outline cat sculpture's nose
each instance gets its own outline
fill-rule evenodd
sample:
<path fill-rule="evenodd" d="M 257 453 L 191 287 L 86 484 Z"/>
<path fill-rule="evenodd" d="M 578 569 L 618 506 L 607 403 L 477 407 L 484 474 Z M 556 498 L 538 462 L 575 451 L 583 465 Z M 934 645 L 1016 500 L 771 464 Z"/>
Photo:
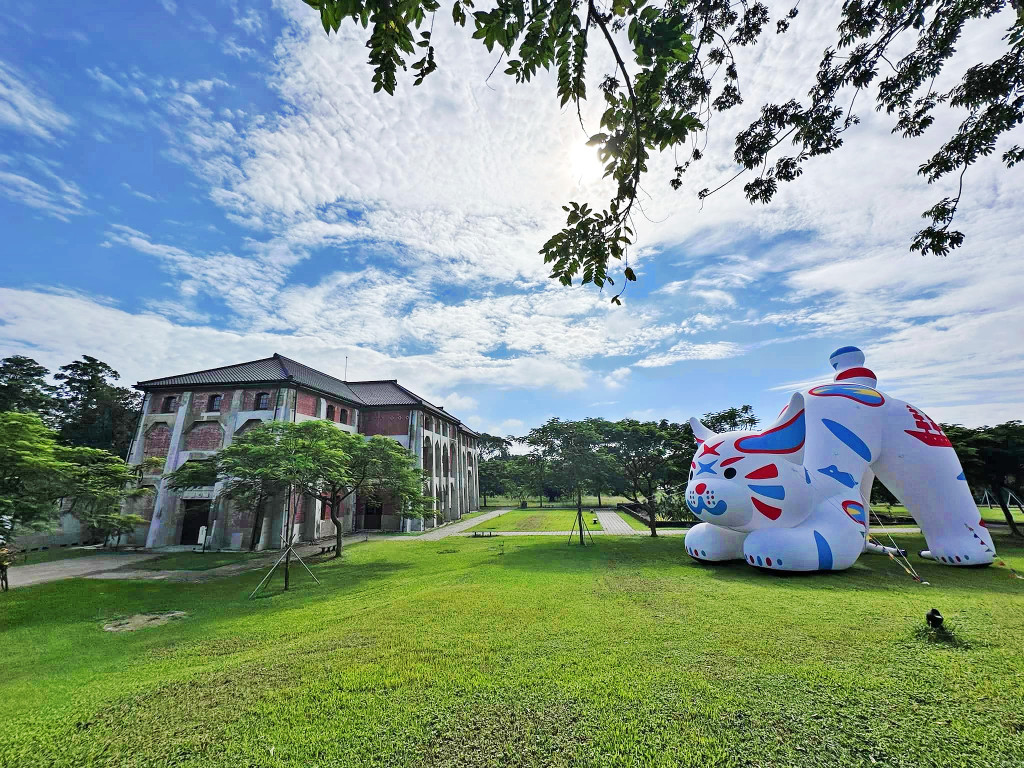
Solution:
<path fill-rule="evenodd" d="M 706 490 L 706 485 L 703 483 L 699 483 L 695 488 L 696 493 L 700 495 L 700 494 L 704 494 Z"/>

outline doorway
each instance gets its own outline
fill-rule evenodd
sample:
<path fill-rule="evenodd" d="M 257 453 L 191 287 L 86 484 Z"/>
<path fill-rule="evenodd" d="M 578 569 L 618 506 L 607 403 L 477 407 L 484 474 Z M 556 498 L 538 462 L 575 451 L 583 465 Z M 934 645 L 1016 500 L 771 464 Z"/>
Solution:
<path fill-rule="evenodd" d="M 199 539 L 200 528 L 208 524 L 211 506 L 211 500 L 185 500 L 180 544 L 200 544 Z"/>
<path fill-rule="evenodd" d="M 369 530 L 377 530 L 381 528 L 383 507 L 378 503 L 367 503 L 365 508 L 363 528 Z"/>

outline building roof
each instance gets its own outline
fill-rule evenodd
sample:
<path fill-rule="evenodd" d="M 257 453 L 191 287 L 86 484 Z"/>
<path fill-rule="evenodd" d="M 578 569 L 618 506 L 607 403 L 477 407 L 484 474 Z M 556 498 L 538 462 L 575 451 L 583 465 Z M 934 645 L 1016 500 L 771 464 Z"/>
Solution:
<path fill-rule="evenodd" d="M 398 385 L 396 380 L 382 380 L 380 381 L 371 381 L 349 382 L 349 386 L 356 395 L 366 404 L 372 406 L 401 405 L 414 405 L 425 401 L 413 395 Z"/>
<path fill-rule="evenodd" d="M 137 382 L 134 387 L 141 390 L 236 384 L 277 384 L 295 383 L 358 405 L 370 407 L 405 406 L 420 406 L 453 420 L 467 433 L 477 436 L 454 416 L 400 385 L 394 380 L 346 382 L 276 353 L 270 357 L 243 363 Z"/>

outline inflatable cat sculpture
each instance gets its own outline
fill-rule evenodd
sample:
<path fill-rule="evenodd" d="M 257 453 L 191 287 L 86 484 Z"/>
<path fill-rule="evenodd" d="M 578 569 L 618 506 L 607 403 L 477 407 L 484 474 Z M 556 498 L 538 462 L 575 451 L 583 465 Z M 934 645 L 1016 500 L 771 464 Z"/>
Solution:
<path fill-rule="evenodd" d="M 864 551 L 884 551 L 883 547 L 868 542 L 868 501 L 875 476 L 908 508 L 922 530 L 929 548 L 920 555 L 954 567 L 993 563 L 996 550 L 977 510 L 955 451 L 939 426 L 918 409 L 875 390 L 876 376 L 864 366 L 864 354 L 856 347 L 843 347 L 829 358 L 837 372 L 833 382 L 796 393 L 773 425 L 762 431 L 715 434 L 696 419 L 689 420 L 698 443 L 686 491 L 686 503 L 701 522 L 686 533 L 685 546 L 689 555 L 704 562 L 743 559 L 750 565 L 767 569 L 793 571 L 840 570 L 851 567 Z"/>

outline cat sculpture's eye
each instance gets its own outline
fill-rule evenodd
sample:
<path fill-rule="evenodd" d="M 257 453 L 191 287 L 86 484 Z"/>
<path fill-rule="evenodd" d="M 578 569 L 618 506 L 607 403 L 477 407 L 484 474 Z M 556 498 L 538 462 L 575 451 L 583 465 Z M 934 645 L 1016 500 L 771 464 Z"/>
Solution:
<path fill-rule="evenodd" d="M 723 474 L 726 479 L 731 479 L 736 476 L 736 469 L 730 467 L 725 470 Z"/>

